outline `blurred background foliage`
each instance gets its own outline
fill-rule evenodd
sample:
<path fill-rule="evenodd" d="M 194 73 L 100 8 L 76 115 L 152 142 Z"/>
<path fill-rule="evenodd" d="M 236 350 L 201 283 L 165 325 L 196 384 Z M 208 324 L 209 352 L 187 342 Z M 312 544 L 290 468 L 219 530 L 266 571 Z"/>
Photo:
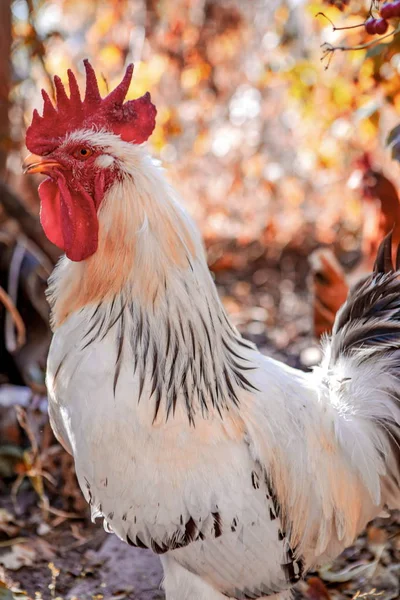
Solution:
<path fill-rule="evenodd" d="M 150 91 L 158 110 L 157 127 L 149 142 L 152 154 L 161 161 L 201 229 L 223 301 L 238 328 L 264 350 L 298 366 L 307 367 L 319 358 L 312 343 L 312 297 L 308 279 L 310 253 L 319 246 L 332 246 L 346 269 L 362 261 L 366 238 L 375 236 L 384 194 L 378 175 L 391 184 L 396 208 L 384 216 L 389 227 L 397 220 L 399 169 L 385 143 L 391 131 L 395 159 L 400 105 L 400 34 L 379 39 L 367 34 L 362 24 L 371 12 L 378 15 L 382 2 L 369 0 L 0 0 L 0 303 L 0 491 L 8 509 L 0 515 L 0 542 L 18 539 L 22 527 L 46 534 L 73 518 L 88 514 L 75 482 L 72 462 L 54 441 L 47 421 L 44 376 L 50 334 L 45 290 L 47 278 L 60 253 L 43 235 L 39 222 L 38 178 L 22 176 L 21 161 L 27 153 L 23 138 L 34 108 L 42 109 L 41 88 L 52 91 L 52 77 L 57 74 L 66 83 L 68 67 L 73 69 L 84 86 L 82 59 L 88 57 L 99 75 L 103 95 L 120 81 L 127 62 L 136 64 L 129 99 Z M 311 598 L 334 598 L 318 582 Z M 75 524 L 70 530 L 77 540 L 84 535 Z M 342 48 L 326 55 L 322 44 Z M 376 528 L 369 536 L 379 541 L 383 535 Z M 388 34 L 399 24 L 391 21 Z"/>
<path fill-rule="evenodd" d="M 36 179 L 21 176 L 21 159 L 25 154 L 24 133 L 34 108 L 42 109 L 41 88 L 52 89 L 52 75 L 57 74 L 66 82 L 67 69 L 72 66 L 83 86 L 83 58 L 88 57 L 101 75 L 99 83 L 104 94 L 120 81 L 126 63 L 135 62 L 135 75 L 128 97 L 136 97 L 149 90 L 158 109 L 157 127 L 149 142 L 153 154 L 161 161 L 201 229 L 207 247 L 210 267 L 215 273 L 237 272 L 252 271 L 233 293 L 223 288 L 226 305 L 238 325 L 250 323 L 254 333 L 264 334 L 263 325 L 275 324 L 277 302 L 294 324 L 292 338 L 298 335 L 298 313 L 295 295 L 303 292 L 308 262 L 297 262 L 321 244 L 332 244 L 344 263 L 351 266 L 360 258 L 365 215 L 371 213 L 371 195 L 365 188 L 366 163 L 384 170 L 397 186 L 400 173 L 384 144 L 388 134 L 398 122 L 400 103 L 400 36 L 387 37 L 380 42 L 366 33 L 364 26 L 351 28 L 379 11 L 379 0 L 110 0 L 106 2 L 93 0 L 1 0 L 1 79 L 0 145 L 4 179 L 19 201 L 3 198 L 1 203 L 7 212 L 6 229 L 23 230 L 36 251 L 28 272 L 35 266 L 35 289 L 44 287 L 49 270 L 59 253 L 42 234 L 37 218 L 39 207 Z M 43 389 L 44 358 L 48 342 L 46 331 L 46 304 L 37 302 L 34 310 L 44 322 L 40 337 L 42 358 L 29 361 L 30 374 L 26 374 L 26 348 L 16 370 L 24 369 L 22 380 Z M 263 260 L 278 262 L 280 271 L 288 271 L 282 290 L 263 266 Z M 368 46 L 364 49 L 324 55 L 322 44 Z M 254 297 L 249 286 L 261 288 L 272 278 L 271 291 Z M 243 302 L 251 310 L 258 305 L 261 322 L 243 314 Z M 274 345 L 287 346 L 288 335 L 271 332 Z M 11 251 L 4 267 L 9 280 L 11 258 L 22 263 Z M 6 334 L 15 331 L 9 314 Z M 296 254 L 296 261 L 284 259 L 289 250 Z M 20 356 L 15 351 L 9 370 Z M 300 329 L 310 332 L 309 320 Z M 336 30 L 332 24 L 351 29 Z M 392 20 L 389 32 L 397 25 Z"/>
<path fill-rule="evenodd" d="M 344 39 L 354 46 L 366 40 L 364 28 L 335 33 L 326 18 L 314 16 L 322 10 L 338 25 L 353 25 L 365 17 L 370 4 L 361 0 L 352 0 L 344 13 L 321 1 L 252 0 L 247 2 L 204 0 L 118 0 L 105 2 L 64 0 L 53 1 L 17 0 L 11 3 L 12 67 L 9 78 L 11 110 L 8 136 L 3 122 L 2 147 L 7 156 L 8 178 L 16 189 L 29 185 L 19 180 L 24 131 L 33 107 L 41 108 L 40 87 L 51 88 L 51 75 L 58 74 L 65 82 L 67 68 L 72 66 L 82 78 L 82 59 L 88 56 L 102 75 L 101 86 L 104 93 L 118 82 L 127 61 L 135 62 L 135 78 L 129 96 L 134 97 L 150 90 L 158 108 L 157 128 L 149 143 L 154 154 L 161 159 L 203 231 L 208 246 L 218 240 L 235 240 L 243 246 L 255 240 L 265 244 L 300 244 L 312 234 L 316 241 L 333 242 L 340 226 L 353 237 L 359 228 L 361 207 L 355 161 L 365 150 L 375 155 L 381 164 L 388 160 L 382 146 L 389 130 L 395 125 L 400 104 L 400 91 L 398 42 L 385 44 L 371 50 L 336 54 L 328 70 L 323 70 L 321 43 L 339 43 Z M 351 248 L 353 241 L 346 238 L 342 243 Z M 7 30 L 7 19 L 2 20 L 2 28 Z M 1 60 L 9 60 L 5 50 Z M 6 14 L 8 2 L 2 2 Z"/>

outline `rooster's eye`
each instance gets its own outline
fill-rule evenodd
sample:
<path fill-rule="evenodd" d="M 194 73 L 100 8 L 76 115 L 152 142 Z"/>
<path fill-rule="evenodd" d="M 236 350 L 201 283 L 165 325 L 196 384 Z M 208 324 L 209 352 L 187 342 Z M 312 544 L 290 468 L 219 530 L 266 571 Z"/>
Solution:
<path fill-rule="evenodd" d="M 77 149 L 76 149 L 73 154 L 75 158 L 82 160 L 86 160 L 88 158 L 92 155 L 92 150 L 86 147 L 81 147 Z"/>

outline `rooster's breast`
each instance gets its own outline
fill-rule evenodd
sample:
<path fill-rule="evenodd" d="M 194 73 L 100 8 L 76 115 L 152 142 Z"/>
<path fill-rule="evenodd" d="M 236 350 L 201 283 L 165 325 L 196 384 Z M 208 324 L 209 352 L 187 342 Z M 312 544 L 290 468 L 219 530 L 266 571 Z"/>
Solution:
<path fill-rule="evenodd" d="M 151 392 L 145 384 L 139 403 L 137 390 L 139 383 L 126 354 L 120 366 L 118 385 L 115 387 L 116 339 L 112 333 L 86 344 L 84 315 L 80 314 L 69 319 L 55 334 L 50 351 L 48 373 L 50 416 L 55 433 L 74 456 L 78 480 L 94 517 L 102 517 L 107 528 L 129 544 L 149 548 L 159 554 L 168 553 L 184 566 L 213 582 L 216 587 L 229 595 L 240 597 L 239 591 L 271 593 L 288 588 L 299 576 L 299 566 L 294 559 L 281 523 L 278 506 L 264 469 L 251 457 L 242 428 L 227 414 L 225 418 L 199 417 L 194 426 L 178 408 L 174 416 L 153 423 Z"/>

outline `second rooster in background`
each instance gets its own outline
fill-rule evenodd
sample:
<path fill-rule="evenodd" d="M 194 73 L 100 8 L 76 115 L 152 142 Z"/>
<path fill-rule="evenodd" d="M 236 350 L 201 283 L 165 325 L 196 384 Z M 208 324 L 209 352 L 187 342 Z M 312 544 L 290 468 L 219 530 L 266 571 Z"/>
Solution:
<path fill-rule="evenodd" d="M 369 156 L 365 154 L 357 165 L 362 172 L 361 187 L 362 191 L 364 219 L 361 234 L 361 259 L 355 268 L 347 274 L 331 248 L 317 248 L 310 257 L 313 293 L 313 312 L 314 334 L 318 338 L 331 332 L 336 314 L 347 298 L 349 288 L 357 283 L 371 272 L 379 245 L 383 239 L 392 230 L 395 249 L 400 242 L 400 200 L 396 187 L 380 169 L 374 167 Z"/>

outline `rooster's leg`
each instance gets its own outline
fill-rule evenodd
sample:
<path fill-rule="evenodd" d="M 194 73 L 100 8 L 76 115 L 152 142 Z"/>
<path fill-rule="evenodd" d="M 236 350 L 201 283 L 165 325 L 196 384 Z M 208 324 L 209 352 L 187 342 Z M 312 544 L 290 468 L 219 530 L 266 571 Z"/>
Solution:
<path fill-rule="evenodd" d="M 162 555 L 161 559 L 164 571 L 164 579 L 163 584 L 166 594 L 166 600 L 234 600 L 234 598 L 229 598 L 216 590 L 209 584 L 205 580 L 181 566 L 171 555 Z M 290 600 L 292 596 L 291 590 L 277 594 L 258 598 L 257 600 Z"/>
<path fill-rule="evenodd" d="M 165 555 L 161 557 L 164 570 L 164 580 L 163 585 L 166 595 L 166 600 L 227 600 L 226 596 L 222 595 L 202 579 L 189 571 L 176 562 L 172 556 Z"/>

